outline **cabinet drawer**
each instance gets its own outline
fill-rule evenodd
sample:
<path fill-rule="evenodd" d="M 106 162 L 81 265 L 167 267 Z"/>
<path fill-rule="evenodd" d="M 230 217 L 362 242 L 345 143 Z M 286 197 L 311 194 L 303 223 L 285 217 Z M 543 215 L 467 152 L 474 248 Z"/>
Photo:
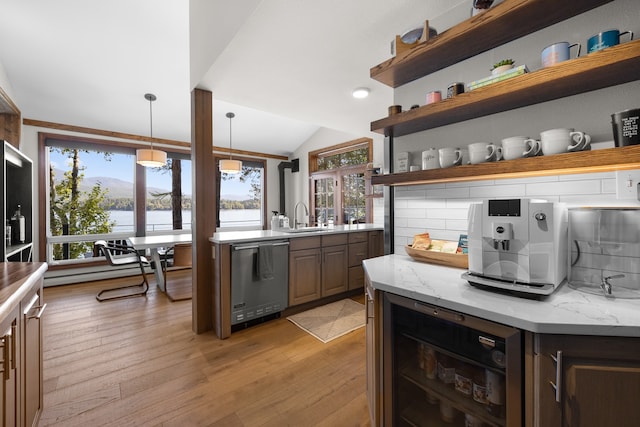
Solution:
<path fill-rule="evenodd" d="M 313 236 L 315 237 L 292 238 L 290 240 L 289 251 L 308 249 L 319 248 L 321 243 L 321 236 Z"/>
<path fill-rule="evenodd" d="M 349 244 L 349 267 L 357 266 L 361 266 L 363 260 L 367 258 L 368 252 L 368 242 L 362 242 L 360 243 L 353 243 Z"/>
<path fill-rule="evenodd" d="M 349 233 L 348 235 L 348 239 L 349 243 L 367 242 L 368 238 L 368 232 L 364 231 L 366 232 L 359 232 Z"/>
<path fill-rule="evenodd" d="M 340 233 L 342 234 L 335 234 L 322 236 L 322 245 L 323 247 L 330 246 L 343 245 L 348 243 L 348 235 L 344 233 Z"/>

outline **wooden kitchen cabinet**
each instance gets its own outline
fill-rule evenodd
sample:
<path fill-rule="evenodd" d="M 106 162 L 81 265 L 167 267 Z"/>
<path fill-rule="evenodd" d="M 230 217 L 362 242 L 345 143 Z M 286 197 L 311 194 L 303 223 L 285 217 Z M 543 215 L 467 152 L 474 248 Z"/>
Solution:
<path fill-rule="evenodd" d="M 382 329 L 381 326 L 382 322 L 381 313 L 382 315 L 380 292 L 375 290 L 371 284 L 369 279 L 365 276 L 365 289 L 366 303 L 365 307 L 366 315 L 366 327 L 365 331 L 366 349 L 366 367 L 367 381 L 366 388 L 369 410 L 371 426 L 376 427 L 381 425 L 382 419 L 381 389 L 382 367 L 381 339 L 378 335 Z"/>
<path fill-rule="evenodd" d="M 341 293 L 348 290 L 348 281 L 349 277 L 348 268 L 348 234 L 335 234 L 322 236 L 322 264 L 321 287 L 321 296 L 324 297 Z"/>
<path fill-rule="evenodd" d="M 368 257 L 368 249 L 369 245 L 368 241 L 369 237 L 369 232 L 358 232 L 354 233 L 349 233 L 348 242 L 349 240 L 349 252 L 348 256 L 349 262 L 348 290 L 358 289 L 362 289 L 364 285 L 364 271 L 362 265 L 362 261 Z"/>
<path fill-rule="evenodd" d="M 640 419 L 640 406 L 638 400 L 640 389 L 640 338 L 551 335 L 536 335 L 534 339 L 534 377 L 533 427 L 601 427 L 605 426 L 626 427 L 636 427 Z"/>
<path fill-rule="evenodd" d="M 40 279 L 39 284 L 33 287 L 21 303 L 22 326 L 21 336 L 22 350 L 21 354 L 22 370 L 22 395 L 24 403 L 24 426 L 36 426 L 43 408 L 43 334 L 41 317 L 46 307 L 43 301 L 42 290 L 42 279 Z"/>
<path fill-rule="evenodd" d="M 43 405 L 42 326 L 40 318 L 44 311 L 45 306 L 42 302 L 43 276 L 46 267 L 46 263 L 0 263 L 0 288 L 10 293 L 3 293 L 1 304 L 9 304 L 3 312 L 7 313 L 0 321 L 0 352 L 2 376 L 2 387 L 0 387 L 0 418 L 2 426 L 21 426 L 34 427 L 38 424 Z"/>
<path fill-rule="evenodd" d="M 18 330 L 18 307 L 15 307 L 7 317 L 0 324 L 0 345 L 1 351 L 0 356 L 2 360 L 2 385 L 0 388 L 0 401 L 2 404 L 0 407 L 0 420 L 3 426 L 12 426 L 19 425 L 19 416 L 20 412 L 19 403 L 20 390 L 19 385 L 19 364 L 20 350 Z"/>
<path fill-rule="evenodd" d="M 289 306 L 292 306 L 319 299 L 321 297 L 322 257 L 318 238 L 318 247 L 307 248 L 303 249 L 296 249 L 296 243 L 303 243 L 308 239 L 301 238 L 299 239 L 292 239 L 289 248 Z M 309 240 L 314 240 L 314 237 Z"/>

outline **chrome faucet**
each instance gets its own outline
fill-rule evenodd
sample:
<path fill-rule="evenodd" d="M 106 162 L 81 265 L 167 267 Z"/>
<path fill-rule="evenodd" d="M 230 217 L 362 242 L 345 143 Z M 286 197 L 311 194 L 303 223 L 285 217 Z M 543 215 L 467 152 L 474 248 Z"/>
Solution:
<path fill-rule="evenodd" d="M 297 210 L 299 205 L 300 205 L 301 203 L 304 208 L 305 215 L 309 216 L 309 211 L 307 207 L 304 202 L 301 201 L 297 203 L 296 204 L 294 208 L 294 228 L 297 229 L 299 225 L 303 224 L 302 222 L 298 222 Z"/>
<path fill-rule="evenodd" d="M 620 274 L 616 275 L 606 277 L 603 277 L 601 284 L 601 287 L 605 295 L 605 296 L 612 295 L 612 285 L 609 281 L 610 279 L 614 279 L 623 278 L 626 276 L 623 274 Z"/>

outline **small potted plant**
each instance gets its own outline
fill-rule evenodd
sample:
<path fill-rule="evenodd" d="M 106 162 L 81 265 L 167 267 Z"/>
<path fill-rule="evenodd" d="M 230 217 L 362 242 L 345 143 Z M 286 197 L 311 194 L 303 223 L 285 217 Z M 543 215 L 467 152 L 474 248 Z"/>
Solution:
<path fill-rule="evenodd" d="M 492 75 L 496 75 L 513 68 L 515 60 L 511 59 L 504 59 L 494 64 L 492 70 L 491 69 Z"/>

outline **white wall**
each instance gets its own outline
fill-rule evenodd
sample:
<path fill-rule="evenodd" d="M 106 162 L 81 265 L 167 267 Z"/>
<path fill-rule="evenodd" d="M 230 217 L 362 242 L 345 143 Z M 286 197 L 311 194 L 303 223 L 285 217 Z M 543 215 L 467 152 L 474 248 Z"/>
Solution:
<path fill-rule="evenodd" d="M 637 200 L 620 200 L 616 198 L 616 172 L 511 180 L 480 181 L 468 183 L 397 187 L 395 202 L 395 253 L 405 253 L 403 246 L 410 242 L 414 234 L 429 231 L 434 238 L 457 240 L 459 234 L 466 231 L 466 215 L 469 202 L 486 198 L 531 197 L 566 202 L 570 205 L 640 205 Z M 558 127 L 572 127 L 590 133 L 594 141 L 612 146 L 611 113 L 640 106 L 640 81 L 629 83 L 475 119 L 409 135 L 395 139 L 394 153 L 408 151 L 413 154 L 412 165 L 420 165 L 420 152 L 431 147 L 464 147 L 473 141 L 498 142 L 503 138 L 515 135 L 538 137 L 541 131 Z M 580 42 L 585 52 L 587 38 L 597 32 L 612 28 L 640 33 L 640 3 L 636 0 L 618 0 L 591 11 L 474 57 L 398 88 L 394 93 L 394 101 L 406 109 L 413 104 L 424 105 L 427 92 L 440 89 L 445 95 L 447 86 L 454 81 L 468 82 L 487 76 L 492 63 L 504 58 L 513 58 L 517 65 L 526 64 L 531 72 L 541 68 L 540 52 L 544 47 L 558 41 Z"/>

